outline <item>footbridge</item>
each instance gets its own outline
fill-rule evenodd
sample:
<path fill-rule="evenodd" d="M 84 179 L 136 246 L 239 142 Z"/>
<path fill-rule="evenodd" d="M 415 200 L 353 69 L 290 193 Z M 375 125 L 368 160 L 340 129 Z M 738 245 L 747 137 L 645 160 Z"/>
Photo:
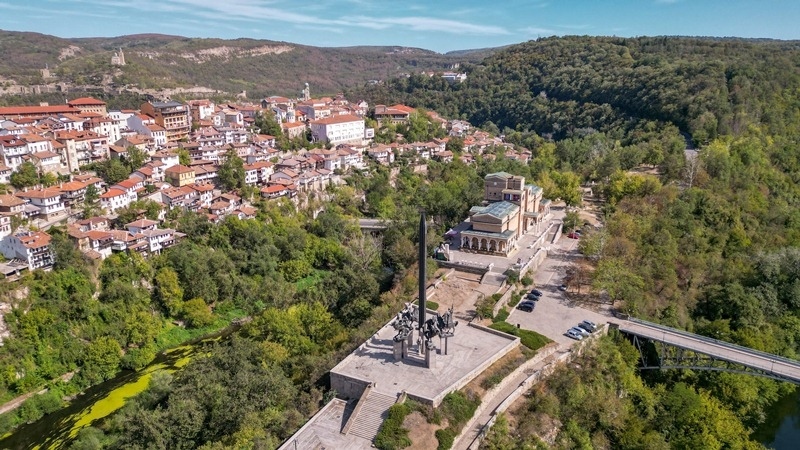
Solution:
<path fill-rule="evenodd" d="M 391 223 L 392 225 L 392 220 L 376 219 L 365 219 L 361 218 L 363 219 L 358 219 L 358 224 L 362 231 L 369 231 L 373 232 L 382 231 L 386 230 Z"/>
<path fill-rule="evenodd" d="M 800 384 L 800 362 L 786 358 L 661 325 L 632 318 L 622 320 L 610 321 L 610 325 L 631 338 L 641 355 L 642 369 L 685 369 L 722 371 L 747 374 Z"/>

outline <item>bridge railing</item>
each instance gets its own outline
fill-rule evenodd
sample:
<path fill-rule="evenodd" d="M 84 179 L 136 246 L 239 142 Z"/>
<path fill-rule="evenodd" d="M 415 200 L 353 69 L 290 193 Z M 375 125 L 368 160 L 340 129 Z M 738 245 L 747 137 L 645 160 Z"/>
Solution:
<path fill-rule="evenodd" d="M 648 327 L 694 339 L 722 346 L 739 350 L 746 353 L 758 355 L 774 361 L 779 361 L 800 367 L 800 361 L 799 361 L 754 349 L 719 340 L 681 330 L 631 317 L 628 320 Z"/>

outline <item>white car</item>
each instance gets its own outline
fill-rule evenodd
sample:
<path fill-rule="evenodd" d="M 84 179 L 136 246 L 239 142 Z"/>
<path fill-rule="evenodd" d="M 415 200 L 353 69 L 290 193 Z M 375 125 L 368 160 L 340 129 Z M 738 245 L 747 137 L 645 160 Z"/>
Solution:
<path fill-rule="evenodd" d="M 565 333 L 566 335 L 567 336 L 571 338 L 579 341 L 583 339 L 583 336 L 579 333 L 575 332 L 572 328 Z"/>
<path fill-rule="evenodd" d="M 584 337 L 588 337 L 590 334 L 589 332 L 581 328 L 576 326 L 571 328 L 570 331 L 574 331 L 575 333 L 579 334 Z"/>

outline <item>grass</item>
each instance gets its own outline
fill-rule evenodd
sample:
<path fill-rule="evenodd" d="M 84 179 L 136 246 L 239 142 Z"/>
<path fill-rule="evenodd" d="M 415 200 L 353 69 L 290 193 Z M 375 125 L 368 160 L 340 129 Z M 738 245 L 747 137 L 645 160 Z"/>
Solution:
<path fill-rule="evenodd" d="M 157 351 L 161 351 L 170 348 L 178 346 L 196 338 L 216 332 L 224 329 L 230 325 L 232 320 L 245 317 L 247 312 L 239 309 L 231 309 L 223 314 L 219 314 L 213 323 L 205 327 L 189 329 L 172 324 L 171 322 L 166 325 L 164 330 L 156 337 L 155 343 Z"/>
<path fill-rule="evenodd" d="M 382 450 L 396 450 L 405 448 L 410 446 L 412 443 L 408 435 L 410 431 L 402 426 L 405 419 L 413 410 L 411 406 L 405 403 L 396 403 L 389 408 L 388 416 L 384 421 L 374 441 L 375 447 Z"/>
<path fill-rule="evenodd" d="M 494 322 L 492 323 L 503 322 L 507 319 L 510 314 L 510 313 L 504 306 L 492 320 Z"/>
<path fill-rule="evenodd" d="M 512 293 L 508 302 L 508 306 L 513 308 L 514 307 L 518 304 L 521 299 L 524 292 L 525 291 L 520 291 L 522 292 L 518 292 Z"/>
<path fill-rule="evenodd" d="M 323 280 L 324 276 L 329 272 L 324 270 L 314 269 L 310 275 L 303 278 L 295 282 L 295 286 L 298 292 L 305 290 L 313 286 L 319 282 Z"/>
<path fill-rule="evenodd" d="M 489 326 L 490 328 L 510 334 L 515 336 L 520 337 L 522 344 L 532 350 L 536 350 L 548 344 L 551 340 L 540 334 L 530 330 L 524 330 L 506 322 L 495 322 Z"/>
<path fill-rule="evenodd" d="M 504 360 L 500 366 L 495 369 L 493 365 L 490 369 L 494 369 L 493 373 L 482 380 L 480 384 L 481 388 L 488 390 L 500 383 L 505 378 L 516 369 L 528 360 L 532 358 L 536 353 L 535 351 L 523 346 L 524 347 L 520 347 L 521 352 L 512 358 Z"/>
<path fill-rule="evenodd" d="M 439 305 L 438 303 L 430 300 L 426 300 L 426 308 L 432 310 L 438 311 Z M 418 301 L 415 301 L 414 304 L 418 304 Z"/>

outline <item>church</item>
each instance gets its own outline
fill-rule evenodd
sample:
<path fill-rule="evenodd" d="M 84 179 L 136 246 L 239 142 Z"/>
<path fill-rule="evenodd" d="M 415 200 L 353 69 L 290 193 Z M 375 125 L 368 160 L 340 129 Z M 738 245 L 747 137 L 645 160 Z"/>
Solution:
<path fill-rule="evenodd" d="M 482 206 L 475 206 L 470 209 L 469 215 L 470 228 L 461 232 L 461 251 L 470 251 L 507 256 L 517 247 L 518 240 L 526 233 L 538 230 L 538 226 L 549 213 L 550 201 L 542 198 L 543 189 L 532 184 L 525 184 L 525 178 L 504 172 L 498 172 L 486 175 L 484 183 L 484 201 Z"/>

